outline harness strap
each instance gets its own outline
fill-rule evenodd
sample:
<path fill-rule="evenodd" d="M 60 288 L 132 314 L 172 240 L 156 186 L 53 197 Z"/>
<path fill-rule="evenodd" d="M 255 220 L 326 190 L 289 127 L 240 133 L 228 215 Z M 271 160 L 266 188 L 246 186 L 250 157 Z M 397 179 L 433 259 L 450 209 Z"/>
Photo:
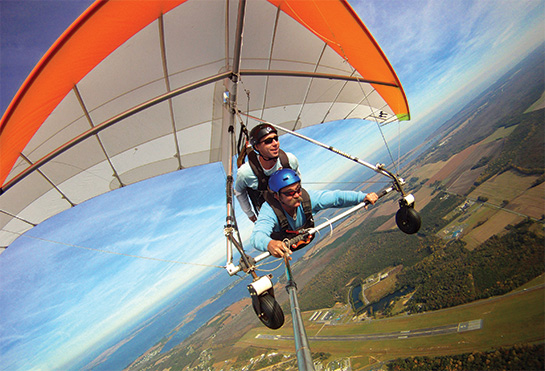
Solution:
<path fill-rule="evenodd" d="M 309 229 L 314 227 L 314 221 L 312 213 L 312 207 L 310 197 L 307 191 L 302 188 L 302 196 L 303 200 L 301 204 L 303 208 L 303 212 L 305 217 L 305 222 L 303 226 L 296 231 L 292 231 L 287 218 L 279 201 L 274 197 L 272 193 L 266 193 L 265 198 L 273 210 L 279 222 L 281 231 L 272 233 L 271 236 L 274 240 L 282 240 L 291 238 L 300 233 L 301 230 Z M 298 243 L 296 247 L 291 249 L 298 249 L 306 245 L 312 241 L 313 236 L 310 236 L 309 238 Z"/>
<path fill-rule="evenodd" d="M 262 204 L 265 202 L 264 194 L 268 193 L 268 183 L 269 177 L 264 172 L 263 168 L 260 163 L 257 153 L 254 151 L 249 151 L 248 156 L 248 162 L 253 172 L 256 176 L 258 181 L 258 186 L 257 190 L 249 188 L 247 190 L 249 197 L 253 207 L 256 214 L 258 214 Z M 282 168 L 291 168 L 287 154 L 283 150 L 279 149 L 279 157 L 281 164 Z"/>
<path fill-rule="evenodd" d="M 258 180 L 258 190 L 263 191 L 268 189 L 268 183 L 269 177 L 264 172 L 264 170 L 259 161 L 258 154 L 254 151 L 250 151 L 248 155 L 249 164 L 253 172 L 256 176 Z M 282 168 L 291 168 L 287 155 L 284 151 L 280 149 L 279 152 L 279 160 L 280 158 Z"/>

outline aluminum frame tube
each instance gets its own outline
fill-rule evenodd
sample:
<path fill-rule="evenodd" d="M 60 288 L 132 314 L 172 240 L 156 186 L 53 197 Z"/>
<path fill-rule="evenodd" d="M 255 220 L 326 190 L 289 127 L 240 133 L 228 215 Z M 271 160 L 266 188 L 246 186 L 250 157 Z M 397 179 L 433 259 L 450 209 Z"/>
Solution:
<path fill-rule="evenodd" d="M 241 57 L 242 41 L 243 35 L 246 0 L 240 0 L 239 3 L 234 54 L 233 59 L 233 67 L 231 75 L 232 85 L 229 94 L 229 119 L 228 134 L 230 138 L 229 155 L 229 160 L 226 189 L 226 196 L 227 200 L 226 211 L 226 228 L 232 228 L 234 223 L 233 190 L 233 161 L 235 142 L 235 123 L 237 98 Z M 232 242 L 230 238 L 231 234 L 227 235 L 226 250 L 226 270 L 230 275 L 234 275 L 233 270 L 233 255 Z M 245 259 L 244 252 L 240 251 L 243 259 Z"/>
<path fill-rule="evenodd" d="M 294 283 L 286 288 L 289 294 L 291 310 L 295 344 L 298 367 L 299 371 L 314 371 L 314 366 L 306 332 L 303 321 L 297 297 L 297 290 Z"/>
<path fill-rule="evenodd" d="M 290 130 L 278 125 L 245 113 L 239 111 L 239 113 L 257 121 L 263 123 L 269 124 L 277 129 L 295 136 L 299 138 L 307 141 L 349 159 L 362 165 L 378 173 L 387 177 L 395 180 L 392 174 L 378 167 L 378 165 L 373 165 L 367 162 L 356 157 L 339 150 L 333 147 L 298 133 L 294 131 Z"/>

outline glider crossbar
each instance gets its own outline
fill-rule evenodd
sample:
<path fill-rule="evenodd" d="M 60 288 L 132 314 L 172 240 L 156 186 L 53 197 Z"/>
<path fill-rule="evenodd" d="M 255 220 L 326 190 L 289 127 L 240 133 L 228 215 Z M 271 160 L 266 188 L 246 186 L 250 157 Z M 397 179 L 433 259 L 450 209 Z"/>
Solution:
<path fill-rule="evenodd" d="M 369 201 L 365 201 L 355 206 L 317 226 L 310 228 L 303 233 L 291 239 L 287 239 L 283 241 L 286 245 L 286 246 L 290 246 L 300 241 L 307 239 L 309 235 L 312 235 L 316 233 L 320 230 L 332 225 L 336 222 L 350 215 L 363 208 L 367 207 L 370 203 Z M 394 185 L 383 190 L 377 195 L 379 199 L 383 197 L 393 191 L 397 190 L 397 186 Z M 264 252 L 254 258 L 255 263 L 256 263 L 265 259 L 272 255 L 268 252 Z M 236 273 L 241 270 L 241 266 L 232 267 L 231 275 Z"/>

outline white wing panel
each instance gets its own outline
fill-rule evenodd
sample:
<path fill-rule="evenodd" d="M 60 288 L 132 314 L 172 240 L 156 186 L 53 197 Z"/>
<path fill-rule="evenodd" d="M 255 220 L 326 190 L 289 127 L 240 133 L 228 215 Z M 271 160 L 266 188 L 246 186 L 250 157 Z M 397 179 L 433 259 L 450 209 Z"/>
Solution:
<path fill-rule="evenodd" d="M 111 117 L 111 112 L 122 112 L 157 95 L 166 92 L 164 81 L 156 87 L 153 83 L 162 80 L 164 76 L 163 72 L 159 39 L 158 21 L 155 21 L 127 41 L 101 62 L 78 83 L 78 88 L 88 110 L 94 114 L 95 125 Z M 111 108 L 102 113 L 96 109 L 107 103 L 115 108 Z M 128 97 L 121 100 L 120 97 Z"/>

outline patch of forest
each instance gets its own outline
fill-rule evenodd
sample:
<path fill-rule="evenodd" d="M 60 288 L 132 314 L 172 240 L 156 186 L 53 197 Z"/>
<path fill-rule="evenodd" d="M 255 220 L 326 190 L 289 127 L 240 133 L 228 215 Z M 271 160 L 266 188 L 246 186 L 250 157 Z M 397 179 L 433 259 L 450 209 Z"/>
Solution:
<path fill-rule="evenodd" d="M 440 192 L 420 212 L 423 226 L 417 235 L 406 235 L 399 231 L 374 232 L 388 217 L 375 218 L 347 233 L 348 237 L 334 242 L 323 249 L 336 249 L 336 257 L 299 292 L 299 300 L 302 310 L 313 310 L 332 306 L 337 302 L 348 302 L 349 282 L 357 283 L 389 267 L 403 265 L 403 270 L 397 277 L 396 290 L 408 287 L 416 287 L 416 292 L 407 304 L 407 310 L 411 312 L 434 310 L 458 305 L 487 297 L 504 294 L 540 275 L 545 269 L 542 263 L 545 259 L 544 237 L 531 231 L 532 222 L 526 221 L 510 227 L 504 235 L 492 237 L 472 251 L 466 250 L 464 241 L 439 239 L 435 234 L 457 216 L 452 211 L 464 200 L 460 197 Z M 450 219 L 444 218 L 450 213 Z"/>
<path fill-rule="evenodd" d="M 524 221 L 513 227 L 505 234 L 501 236 L 493 236 L 474 250 L 470 251 L 464 248 L 465 243 L 461 241 L 455 241 L 447 245 L 444 249 L 436 251 L 418 263 L 404 269 L 397 277 L 397 287 L 415 287 L 416 291 L 407 304 L 407 310 L 414 313 L 450 307 L 493 296 L 505 294 L 538 276 L 545 271 L 543 264 L 545 257 L 544 251 L 545 242 L 544 237 L 536 234 L 529 229 L 534 222 Z"/>
<path fill-rule="evenodd" d="M 544 343 L 535 345 L 518 345 L 508 348 L 501 348 L 495 351 L 466 353 L 458 355 L 442 356 L 434 357 L 420 356 L 394 360 L 387 364 L 387 369 L 391 371 L 412 370 L 478 370 L 545 370 L 545 364 L 544 358 L 545 350 Z"/>
<path fill-rule="evenodd" d="M 398 230 L 382 232 L 373 232 L 381 225 L 393 216 L 371 219 L 361 226 L 355 227 L 345 234 L 346 238 L 338 239 L 323 249 L 336 249 L 336 257 L 299 292 L 299 303 L 303 311 L 331 307 L 337 302 L 347 303 L 349 289 L 347 283 L 356 278 L 353 282 L 361 282 L 367 277 L 390 267 L 401 265 L 408 267 L 416 264 L 435 251 L 444 247 L 444 241 L 436 237 L 434 233 L 446 225 L 449 221 L 442 218 L 460 204 L 461 198 L 440 192 L 420 213 L 422 220 L 422 228 L 418 235 L 407 235 Z"/>
<path fill-rule="evenodd" d="M 449 219 L 444 217 L 458 206 L 465 201 L 465 198 L 457 195 L 447 193 L 443 191 L 438 191 L 434 198 L 421 210 L 419 212 L 422 222 L 418 235 L 422 237 L 430 235 L 433 235 L 450 223 L 458 215 L 456 214 L 451 215 Z"/>

